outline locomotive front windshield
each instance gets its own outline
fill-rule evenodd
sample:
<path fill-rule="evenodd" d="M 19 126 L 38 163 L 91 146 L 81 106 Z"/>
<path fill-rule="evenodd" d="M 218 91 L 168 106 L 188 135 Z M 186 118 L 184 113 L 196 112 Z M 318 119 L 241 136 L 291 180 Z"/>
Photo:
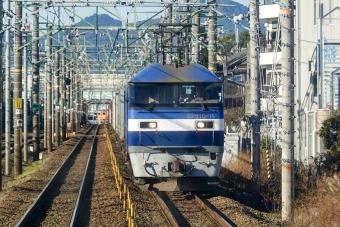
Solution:
<path fill-rule="evenodd" d="M 222 84 L 218 83 L 202 83 L 198 84 L 129 84 L 129 107 L 138 107 L 146 109 L 169 108 L 195 108 L 205 106 L 205 108 L 223 108 L 222 103 L 223 93 Z"/>

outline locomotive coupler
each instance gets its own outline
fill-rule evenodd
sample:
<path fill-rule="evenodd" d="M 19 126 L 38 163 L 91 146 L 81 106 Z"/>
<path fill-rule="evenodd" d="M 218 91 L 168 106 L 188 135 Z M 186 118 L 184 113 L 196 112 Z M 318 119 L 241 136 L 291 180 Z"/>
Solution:
<path fill-rule="evenodd" d="M 186 165 L 184 161 L 181 161 L 177 160 L 171 163 L 171 171 L 175 173 L 178 172 L 182 172 L 186 170 Z"/>

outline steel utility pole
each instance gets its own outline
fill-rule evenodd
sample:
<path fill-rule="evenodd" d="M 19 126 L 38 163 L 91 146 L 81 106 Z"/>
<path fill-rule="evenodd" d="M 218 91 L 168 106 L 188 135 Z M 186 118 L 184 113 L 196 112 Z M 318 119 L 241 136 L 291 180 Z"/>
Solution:
<path fill-rule="evenodd" d="M 55 65 L 54 72 L 54 103 L 55 103 L 54 107 L 54 111 L 55 115 L 54 119 L 55 127 L 54 125 L 55 138 L 54 143 L 56 147 L 59 147 L 60 139 L 60 111 L 59 98 L 60 100 L 59 93 L 59 77 L 60 73 L 59 68 L 59 51 L 60 47 L 58 46 L 56 49 L 55 53 L 55 57 L 54 61 Z"/>
<path fill-rule="evenodd" d="M 208 34 L 208 68 L 211 72 L 215 73 L 216 71 L 216 13 L 214 10 L 210 10 L 209 15 Z M 208 5 L 211 4 L 213 8 L 214 6 L 215 8 L 214 4 L 216 4 L 216 0 L 208 0 Z"/>
<path fill-rule="evenodd" d="M 39 57 L 39 19 L 38 6 L 34 5 L 33 8 L 33 19 L 32 42 L 32 107 L 33 117 L 32 121 L 33 131 L 33 135 L 32 139 L 33 145 L 33 161 L 39 160 L 40 144 L 40 121 L 39 123 L 40 115 L 39 92 L 39 72 L 40 68 Z"/>
<path fill-rule="evenodd" d="M 47 60 L 46 65 L 46 76 L 45 74 L 46 80 L 46 119 L 46 133 L 47 151 L 48 153 L 52 152 L 52 69 L 51 71 L 52 63 L 51 61 L 52 57 L 52 46 L 51 48 L 52 42 L 52 26 L 48 25 L 48 32 L 46 42 L 46 56 Z"/>
<path fill-rule="evenodd" d="M 294 1 L 286 0 L 281 0 L 282 5 L 280 14 L 282 23 L 282 68 L 281 72 L 282 76 L 282 220 L 291 220 L 292 218 L 294 195 L 294 117 L 294 75 L 294 13 Z"/>
<path fill-rule="evenodd" d="M 259 59 L 260 55 L 259 40 L 259 32 L 260 28 L 259 19 L 259 0 L 250 0 L 250 7 L 249 11 L 250 15 L 250 66 L 250 86 L 251 92 L 250 91 L 251 100 L 251 112 L 250 120 L 252 127 L 251 157 L 252 169 L 252 178 L 255 184 L 256 189 L 259 190 L 258 180 L 260 168 L 260 111 L 260 70 Z"/>
<path fill-rule="evenodd" d="M 6 27 L 7 25 L 6 34 L 5 32 L 7 46 L 6 49 L 6 86 L 5 84 L 6 96 L 5 119 L 6 124 L 5 127 L 5 175 L 9 176 L 10 174 L 10 162 L 11 134 L 11 108 L 12 106 L 10 90 L 11 88 L 10 83 L 10 65 L 11 61 L 10 56 L 10 45 L 11 41 L 10 34 L 11 28 L 10 30 L 11 22 L 11 16 L 9 15 L 7 17 L 7 22 Z M 8 15 L 10 11 L 10 0 L 7 0 L 6 5 Z"/>
<path fill-rule="evenodd" d="M 23 106 L 22 99 L 22 48 L 21 50 L 22 42 L 22 21 L 21 23 L 22 17 L 22 2 L 18 0 L 15 4 L 15 17 L 14 48 L 14 87 L 13 96 L 14 106 L 13 110 L 14 124 L 14 176 L 19 176 L 22 172 L 22 149 L 21 145 L 22 119 L 22 110 Z"/>
<path fill-rule="evenodd" d="M 2 56 L 0 59 L 0 92 L 1 90 L 0 95 L 0 149 L 2 154 L 2 136 L 3 130 L 2 132 L 3 122 L 3 110 L 2 112 L 3 106 L 3 70 L 2 65 L 3 67 Z M 2 19 L 0 21 L 0 32 L 1 30 L 0 39 L 0 53 L 2 53 L 3 48 L 3 31 L 2 33 L 3 25 Z M 2 159 L 0 162 L 0 191 L 2 191 Z M 0 0 L 0 18 L 4 18 L 3 17 L 3 2 L 4 1 Z"/>

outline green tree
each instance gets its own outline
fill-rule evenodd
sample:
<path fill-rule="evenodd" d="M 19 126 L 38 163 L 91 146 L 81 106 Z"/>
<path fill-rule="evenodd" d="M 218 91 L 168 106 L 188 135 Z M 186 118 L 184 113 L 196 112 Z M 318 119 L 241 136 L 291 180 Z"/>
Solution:
<path fill-rule="evenodd" d="M 333 113 L 329 119 L 325 120 L 322 124 L 322 126 L 319 132 L 320 137 L 323 138 L 324 145 L 326 149 L 330 150 L 335 151 L 339 149 L 340 140 L 340 136 L 339 132 L 340 128 L 340 113 L 338 110 Z"/>
<path fill-rule="evenodd" d="M 246 48 L 248 43 L 250 42 L 250 38 L 249 33 L 248 31 L 243 31 L 245 32 L 240 33 L 239 38 L 239 44 L 241 48 Z"/>
<path fill-rule="evenodd" d="M 339 164 L 340 162 L 340 111 L 338 110 L 332 114 L 330 118 L 324 121 L 320 130 L 319 129 L 319 134 L 323 141 L 325 148 L 328 150 L 326 158 L 327 158 L 328 164 Z"/>
<path fill-rule="evenodd" d="M 228 55 L 230 55 L 232 54 L 232 50 L 235 46 L 236 45 L 235 38 L 235 34 L 228 34 L 224 36 L 218 39 L 218 40 L 226 49 Z M 247 43 L 250 41 L 249 32 L 247 31 L 245 31 L 239 34 L 239 48 L 245 48 L 247 47 Z"/>

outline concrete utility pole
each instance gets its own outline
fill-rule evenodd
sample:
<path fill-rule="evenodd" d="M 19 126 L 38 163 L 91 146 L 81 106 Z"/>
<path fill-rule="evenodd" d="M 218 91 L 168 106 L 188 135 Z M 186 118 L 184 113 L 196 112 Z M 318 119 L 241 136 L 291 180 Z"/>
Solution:
<path fill-rule="evenodd" d="M 60 109 L 60 115 L 61 113 L 60 120 L 61 118 L 62 136 L 62 141 L 65 141 L 66 139 L 66 112 L 65 114 L 66 108 L 67 108 L 65 104 L 66 96 L 66 86 L 65 82 L 66 74 L 66 46 L 65 44 L 62 53 L 61 62 L 62 76 L 59 82 L 60 82 L 59 86 L 61 87 Z"/>
<path fill-rule="evenodd" d="M 51 68 L 51 95 L 51 107 L 52 111 L 51 116 L 51 123 L 52 141 L 52 147 L 54 144 L 55 137 L 54 135 L 55 131 L 54 129 L 55 127 L 54 122 L 55 124 L 54 113 L 54 105 L 55 107 L 54 98 L 54 71 L 55 73 L 54 64 L 54 54 L 55 50 L 52 46 L 52 51 L 50 60 Z M 52 43 L 53 45 L 53 40 Z"/>
<path fill-rule="evenodd" d="M 186 27 L 185 30 L 186 30 L 185 34 L 185 38 L 184 43 L 185 41 L 184 57 L 185 65 L 189 65 L 189 45 L 190 43 L 188 27 Z M 188 6 L 184 6 L 186 7 L 183 7 L 183 11 L 187 13 L 188 15 L 189 11 L 189 7 Z M 187 15 L 185 15 L 184 18 L 184 23 L 189 23 L 189 19 Z M 188 3 L 188 0 L 183 0 L 183 3 Z"/>
<path fill-rule="evenodd" d="M 59 64 L 59 51 L 60 47 L 57 47 L 55 53 L 55 57 L 54 62 L 55 66 L 54 71 L 54 111 L 54 121 L 55 125 L 54 129 L 55 137 L 54 143 L 56 147 L 59 147 L 60 145 L 60 107 L 59 98 L 60 100 L 59 93 L 59 77 L 60 73 Z"/>
<path fill-rule="evenodd" d="M 71 83 L 69 87 L 69 93 L 70 97 L 69 98 L 69 103 L 70 117 L 71 129 L 71 133 L 75 132 L 75 128 L 74 113 L 75 112 L 74 107 L 74 101 L 73 103 L 74 95 L 73 97 L 74 92 L 75 82 L 74 75 L 74 71 L 73 66 L 74 68 L 74 64 L 73 61 L 70 65 L 69 70 L 70 68 L 70 75 Z"/>
<path fill-rule="evenodd" d="M 73 84 L 71 93 L 72 95 L 72 100 L 71 100 L 73 108 L 73 132 L 77 132 L 77 84 L 75 68 L 77 67 L 77 62 L 75 62 L 73 66 L 74 68 L 72 70 L 72 84 Z"/>
<path fill-rule="evenodd" d="M 47 59 L 46 68 L 46 76 L 45 74 L 46 80 L 46 119 L 46 133 L 47 151 L 48 153 L 52 152 L 52 100 L 52 69 L 51 71 L 52 63 L 51 61 L 52 57 L 52 46 L 51 48 L 52 42 L 52 26 L 48 25 L 48 32 L 47 36 L 45 50 L 46 48 L 46 55 Z"/>
<path fill-rule="evenodd" d="M 39 57 L 39 19 L 38 6 L 34 5 L 33 8 L 33 12 L 32 17 L 33 15 L 32 45 L 32 106 L 33 118 L 32 116 L 33 135 L 32 139 L 33 145 L 33 161 L 39 160 L 40 144 L 40 121 L 39 123 L 40 115 L 39 92 L 39 72 L 40 68 Z"/>
<path fill-rule="evenodd" d="M 71 100 L 70 91 L 72 84 L 70 84 L 66 86 L 66 110 L 67 108 L 66 117 L 67 129 L 67 133 L 71 133 L 72 128 L 71 117 Z M 66 78 L 70 80 L 71 66 L 73 64 L 69 63 L 67 67 Z"/>
<path fill-rule="evenodd" d="M 282 220 L 291 220 L 292 218 L 294 195 L 294 117 L 294 59 L 294 6 L 294 1 L 286 0 L 281 0 L 282 5 L 280 14 L 282 23 L 282 75 Z"/>
<path fill-rule="evenodd" d="M 208 34 L 208 68 L 211 72 L 215 73 L 216 71 L 216 12 L 212 10 L 210 10 L 209 15 Z M 213 8 L 215 3 L 216 5 L 216 0 L 208 0 L 208 5 L 211 4 Z"/>
<path fill-rule="evenodd" d="M 193 22 L 192 31 L 194 39 L 194 42 L 191 44 L 194 45 L 192 49 L 192 60 L 194 63 L 198 63 L 199 59 L 199 37 L 200 21 L 199 12 L 200 8 L 198 7 L 196 7 L 195 10 L 195 14 L 193 17 Z"/>
<path fill-rule="evenodd" d="M 80 95 L 80 85 L 79 87 L 80 81 L 79 82 L 80 75 L 78 74 L 76 74 L 74 79 L 75 81 L 76 86 L 75 93 L 75 100 L 76 104 L 75 102 L 76 108 L 76 132 L 78 132 L 80 128 L 80 113 L 79 115 L 80 107 L 79 97 Z"/>
<path fill-rule="evenodd" d="M 81 88 L 79 92 L 80 92 L 79 98 L 80 96 L 79 101 L 79 116 L 78 114 L 79 118 L 79 128 L 80 130 L 83 124 L 83 117 L 84 119 L 83 114 L 84 113 L 83 108 L 84 108 L 83 103 L 82 97 L 83 95 L 82 89 Z"/>
<path fill-rule="evenodd" d="M 6 122 L 5 129 L 5 175 L 9 176 L 10 174 L 10 155 L 11 141 L 11 110 L 12 106 L 11 97 L 10 90 L 11 92 L 10 80 L 11 82 L 10 75 L 10 65 L 11 61 L 10 56 L 10 45 L 11 41 L 10 34 L 11 28 L 10 30 L 11 22 L 11 17 L 8 15 L 6 19 L 7 23 L 7 25 L 6 23 L 7 28 L 5 33 L 7 46 L 6 49 L 6 83 L 5 87 L 6 93 L 5 122 Z M 7 0 L 6 5 L 6 9 L 8 14 L 10 13 L 10 0 Z"/>
<path fill-rule="evenodd" d="M 22 45 L 22 21 L 21 23 L 22 17 L 22 2 L 18 0 L 15 4 L 15 27 L 14 25 L 15 30 L 14 35 L 14 83 L 13 97 L 14 105 L 13 111 L 14 125 L 14 176 L 16 177 L 22 173 L 22 149 L 21 145 L 22 141 L 21 142 L 22 122 L 22 111 L 23 107 L 22 96 L 22 51 L 21 47 Z"/>
<path fill-rule="evenodd" d="M 3 110 L 2 112 L 3 106 L 3 72 L 2 65 L 3 67 L 2 56 L 0 59 L 0 92 L 1 90 L 0 95 L 0 149 L 2 154 L 2 136 L 3 130 L 2 132 L 3 120 Z M 3 20 L 0 20 L 0 32 L 1 30 L 0 39 L 0 53 L 2 53 L 3 48 L 3 31 L 2 33 L 3 25 Z M 0 191 L 2 191 L 2 161 L 0 161 Z M 4 1 L 0 0 L 0 18 L 3 18 L 3 2 Z"/>
<path fill-rule="evenodd" d="M 44 148 L 47 148 L 47 77 L 47 68 L 48 63 L 47 61 L 44 63 L 45 67 L 45 73 L 44 88 L 45 86 L 44 95 L 44 109 L 43 107 L 44 115 L 44 130 L 43 128 L 44 136 Z M 45 57 L 46 55 L 46 46 L 47 38 L 45 41 Z"/>
<path fill-rule="evenodd" d="M 164 46 L 169 46 L 163 50 L 162 59 L 162 64 L 168 64 L 172 63 L 172 55 L 170 52 L 172 51 L 172 35 L 171 33 L 167 33 L 165 36 L 166 41 L 166 45 Z M 173 21 L 173 6 L 170 4 L 168 7 L 167 13 L 167 17 L 165 23 L 167 23 L 171 24 Z M 169 52 L 169 53 L 165 53 L 163 52 Z M 161 35 L 162 37 L 162 34 Z"/>
<path fill-rule="evenodd" d="M 27 50 L 27 46 L 25 46 L 24 49 L 23 59 L 24 61 L 24 105 L 24 112 L 23 116 L 25 116 L 25 118 L 23 120 L 23 133 L 24 139 L 23 137 L 24 149 L 23 153 L 24 155 L 23 160 L 26 164 L 28 161 L 28 120 L 27 122 L 28 116 L 28 66 L 27 61 L 28 63 L 27 57 L 28 59 Z M 25 44 L 29 43 L 28 42 L 28 34 L 25 30 L 24 39 Z"/>
<path fill-rule="evenodd" d="M 252 169 L 252 177 L 258 191 L 258 180 L 260 169 L 260 115 L 259 117 L 260 111 L 260 69 L 259 60 L 260 56 L 259 37 L 260 24 L 259 23 L 259 0 L 251 0 L 250 3 L 249 14 L 250 12 L 250 28 L 249 32 L 250 36 L 250 88 L 251 90 L 250 94 L 251 100 L 251 112 L 250 120 L 252 127 L 251 157 Z"/>

